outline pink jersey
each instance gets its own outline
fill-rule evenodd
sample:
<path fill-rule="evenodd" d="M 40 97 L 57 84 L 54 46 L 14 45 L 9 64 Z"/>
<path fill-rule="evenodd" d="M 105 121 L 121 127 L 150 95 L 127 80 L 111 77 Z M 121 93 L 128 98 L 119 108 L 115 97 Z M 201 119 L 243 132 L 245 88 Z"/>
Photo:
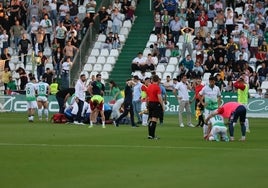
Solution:
<path fill-rule="evenodd" d="M 224 118 L 228 118 L 232 115 L 230 114 L 235 111 L 237 107 L 241 105 L 240 103 L 236 102 L 230 102 L 226 103 L 218 109 L 218 113 L 222 115 Z"/>

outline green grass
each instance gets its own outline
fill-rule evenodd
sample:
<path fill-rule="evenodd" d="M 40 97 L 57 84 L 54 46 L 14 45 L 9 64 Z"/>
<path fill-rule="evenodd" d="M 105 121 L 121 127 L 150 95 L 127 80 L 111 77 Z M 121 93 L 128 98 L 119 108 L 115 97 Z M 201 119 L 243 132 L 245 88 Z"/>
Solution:
<path fill-rule="evenodd" d="M 193 187 L 203 188 L 218 187 L 266 188 L 268 184 L 267 178 L 268 168 L 268 134 L 267 119 L 250 118 L 251 133 L 247 135 L 247 142 L 236 141 L 227 143 L 223 142 L 209 142 L 202 140 L 202 128 L 178 128 L 177 116 L 166 116 L 164 126 L 158 126 L 156 131 L 161 140 L 147 140 L 147 127 L 132 128 L 128 126 L 123 126 L 116 128 L 111 125 L 104 129 L 97 127 L 90 129 L 84 126 L 73 126 L 61 124 L 54 124 L 42 122 L 28 123 L 25 114 L 19 113 L 0 113 L 0 188 L 70 188 L 99 187 L 132 188 Z M 237 141 L 240 136 L 240 127 L 236 126 L 235 131 Z"/>

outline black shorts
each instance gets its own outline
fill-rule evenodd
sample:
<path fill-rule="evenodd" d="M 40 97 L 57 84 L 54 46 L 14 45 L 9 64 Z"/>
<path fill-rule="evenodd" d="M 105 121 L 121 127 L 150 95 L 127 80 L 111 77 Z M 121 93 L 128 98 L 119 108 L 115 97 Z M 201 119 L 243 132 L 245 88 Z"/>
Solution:
<path fill-rule="evenodd" d="M 231 123 L 235 122 L 236 123 L 239 117 L 240 122 L 244 123 L 245 122 L 247 110 L 246 110 L 245 106 L 241 105 L 236 108 L 236 109 L 231 115 L 229 119 L 229 122 L 233 122 Z"/>
<path fill-rule="evenodd" d="M 160 103 L 158 102 L 149 102 L 148 104 L 149 118 L 153 118 L 151 117 L 157 118 L 161 117 L 162 111 L 162 107 Z"/>

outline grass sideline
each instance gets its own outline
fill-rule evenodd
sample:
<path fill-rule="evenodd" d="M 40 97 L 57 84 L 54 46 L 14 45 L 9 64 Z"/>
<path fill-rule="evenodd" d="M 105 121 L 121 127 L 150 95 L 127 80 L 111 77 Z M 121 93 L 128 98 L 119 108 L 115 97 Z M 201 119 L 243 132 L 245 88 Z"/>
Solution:
<path fill-rule="evenodd" d="M 247 142 L 209 142 L 202 140 L 202 132 L 201 128 L 178 127 L 178 117 L 174 115 L 166 116 L 164 126 L 158 126 L 156 132 L 161 140 L 147 140 L 147 127 L 134 128 L 124 125 L 117 128 L 111 125 L 104 129 L 99 126 L 89 129 L 85 126 L 77 126 L 42 122 L 28 123 L 25 113 L 0 113 L 0 188 L 54 188 L 58 187 L 71 188 L 97 187 L 136 188 L 188 187 L 215 188 L 237 187 L 250 188 L 254 187 L 263 188 L 268 187 L 267 175 L 268 171 L 268 134 L 267 119 L 250 118 L 251 132 L 247 137 Z M 235 130 L 236 141 L 241 137 L 240 127 L 236 125 Z"/>

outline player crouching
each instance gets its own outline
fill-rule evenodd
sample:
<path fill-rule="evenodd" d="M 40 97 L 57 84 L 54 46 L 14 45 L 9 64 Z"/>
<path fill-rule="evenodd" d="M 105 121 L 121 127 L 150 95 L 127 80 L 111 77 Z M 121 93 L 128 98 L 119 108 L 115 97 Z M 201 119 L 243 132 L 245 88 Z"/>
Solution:
<path fill-rule="evenodd" d="M 94 95 L 93 98 L 92 96 L 89 102 L 90 108 L 91 113 L 90 111 L 90 124 L 89 128 L 92 128 L 93 126 L 93 122 L 96 122 L 96 120 L 99 114 L 101 115 L 102 123 L 102 128 L 107 128 L 105 127 L 105 123 L 104 106 L 104 98 L 102 96 L 98 95 Z"/>

